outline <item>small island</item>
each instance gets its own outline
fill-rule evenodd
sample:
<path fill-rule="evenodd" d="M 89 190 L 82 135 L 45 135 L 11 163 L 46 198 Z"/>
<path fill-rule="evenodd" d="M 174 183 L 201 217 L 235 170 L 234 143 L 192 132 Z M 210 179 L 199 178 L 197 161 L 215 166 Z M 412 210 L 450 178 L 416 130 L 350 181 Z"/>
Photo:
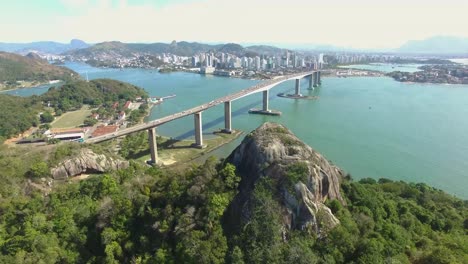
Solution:
<path fill-rule="evenodd" d="M 414 73 L 407 72 L 395 71 L 387 74 L 387 76 L 391 77 L 400 82 L 413 82 L 424 83 L 459 84 L 468 84 L 468 68 L 466 65 L 454 64 L 441 64 L 439 65 L 427 65 L 420 67 L 421 71 L 413 72 Z"/>

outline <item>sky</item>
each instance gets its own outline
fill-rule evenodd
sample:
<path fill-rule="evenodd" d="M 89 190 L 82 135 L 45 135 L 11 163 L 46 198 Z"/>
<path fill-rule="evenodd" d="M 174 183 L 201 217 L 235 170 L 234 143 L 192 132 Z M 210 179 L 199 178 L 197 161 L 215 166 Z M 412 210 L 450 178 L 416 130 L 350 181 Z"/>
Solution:
<path fill-rule="evenodd" d="M 419 40 L 438 35 L 468 37 L 468 23 L 465 18 L 468 13 L 468 1 L 464 0 L 289 0 L 282 1 L 276 0 L 13 0 L 0 0 L 0 42 L 27 42 L 45 40 L 68 42 L 72 39 L 77 38 L 92 43 L 115 40 L 125 42 L 141 42 L 145 43 L 179 41 L 183 40 L 210 43 L 232 42 L 241 43 L 324 44 L 350 48 L 374 49 L 397 48 L 409 40 Z"/>

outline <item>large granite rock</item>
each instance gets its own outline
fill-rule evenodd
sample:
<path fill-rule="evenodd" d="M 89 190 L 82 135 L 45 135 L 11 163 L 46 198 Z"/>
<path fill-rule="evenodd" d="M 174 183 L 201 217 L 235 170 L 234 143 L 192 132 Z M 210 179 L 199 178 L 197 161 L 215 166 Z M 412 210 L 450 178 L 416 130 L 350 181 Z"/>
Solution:
<path fill-rule="evenodd" d="M 76 156 L 66 160 L 62 162 L 56 167 L 51 169 L 51 174 L 54 179 L 62 179 L 79 175 L 85 173 L 101 173 L 109 171 L 127 168 L 129 164 L 128 161 L 114 159 L 102 154 L 97 154 L 89 149 L 81 149 L 80 153 Z"/>
<path fill-rule="evenodd" d="M 336 199 L 342 203 L 344 203 L 340 193 L 340 180 L 343 176 L 343 171 L 330 163 L 320 154 L 294 136 L 292 132 L 282 125 L 274 123 L 265 123 L 249 134 L 226 160 L 235 165 L 242 178 L 239 188 L 239 193 L 230 205 L 225 215 L 228 223 L 240 227 L 247 224 L 252 214 L 252 197 L 255 186 L 262 177 L 269 177 L 274 185 L 271 189 L 275 198 L 281 207 L 283 230 L 306 230 L 320 235 L 337 225 L 339 221 L 324 203 L 327 199 Z"/>

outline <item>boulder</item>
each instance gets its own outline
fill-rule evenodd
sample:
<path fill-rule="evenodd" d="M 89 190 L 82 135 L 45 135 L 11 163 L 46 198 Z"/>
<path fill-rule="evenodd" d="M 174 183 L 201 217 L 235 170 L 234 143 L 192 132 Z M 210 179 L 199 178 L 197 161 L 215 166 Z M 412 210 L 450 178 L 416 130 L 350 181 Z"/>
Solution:
<path fill-rule="evenodd" d="M 239 228 L 248 223 L 252 213 L 251 199 L 256 185 L 261 178 L 269 178 L 273 184 L 271 188 L 274 196 L 281 208 L 283 230 L 306 230 L 320 236 L 330 229 L 339 224 L 339 220 L 334 216 L 329 208 L 324 204 L 327 200 L 336 199 L 344 205 L 344 201 L 340 193 L 340 181 L 344 174 L 342 170 L 332 164 L 319 153 L 298 139 L 292 132 L 282 125 L 274 123 L 265 123 L 246 136 L 242 143 L 233 151 L 226 161 L 236 166 L 237 171 L 241 177 L 238 194 L 230 205 L 225 215 L 226 221 Z"/>
<path fill-rule="evenodd" d="M 51 174 L 54 179 L 63 179 L 79 175 L 85 173 L 103 173 L 108 171 L 122 169 L 127 168 L 129 164 L 128 161 L 122 160 L 114 159 L 103 154 L 95 154 L 92 150 L 88 149 L 81 149 L 79 154 L 76 156 L 63 161 L 56 167 L 51 169 Z"/>

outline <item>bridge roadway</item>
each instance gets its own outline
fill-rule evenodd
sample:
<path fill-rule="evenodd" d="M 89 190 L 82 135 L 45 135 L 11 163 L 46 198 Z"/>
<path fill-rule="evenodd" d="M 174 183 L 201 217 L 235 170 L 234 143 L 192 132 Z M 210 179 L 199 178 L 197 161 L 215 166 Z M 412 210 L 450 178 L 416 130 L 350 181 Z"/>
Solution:
<path fill-rule="evenodd" d="M 281 83 L 289 80 L 300 79 L 313 74 L 319 71 L 311 71 L 293 74 L 277 78 L 263 82 L 251 87 L 229 95 L 216 99 L 208 103 L 203 104 L 181 112 L 177 113 L 148 122 L 120 130 L 116 132 L 84 140 L 87 143 L 97 143 L 113 139 L 114 138 L 123 136 L 137 132 L 147 130 L 184 117 L 198 113 L 220 104 L 236 100 L 252 94 L 268 90 Z"/>

